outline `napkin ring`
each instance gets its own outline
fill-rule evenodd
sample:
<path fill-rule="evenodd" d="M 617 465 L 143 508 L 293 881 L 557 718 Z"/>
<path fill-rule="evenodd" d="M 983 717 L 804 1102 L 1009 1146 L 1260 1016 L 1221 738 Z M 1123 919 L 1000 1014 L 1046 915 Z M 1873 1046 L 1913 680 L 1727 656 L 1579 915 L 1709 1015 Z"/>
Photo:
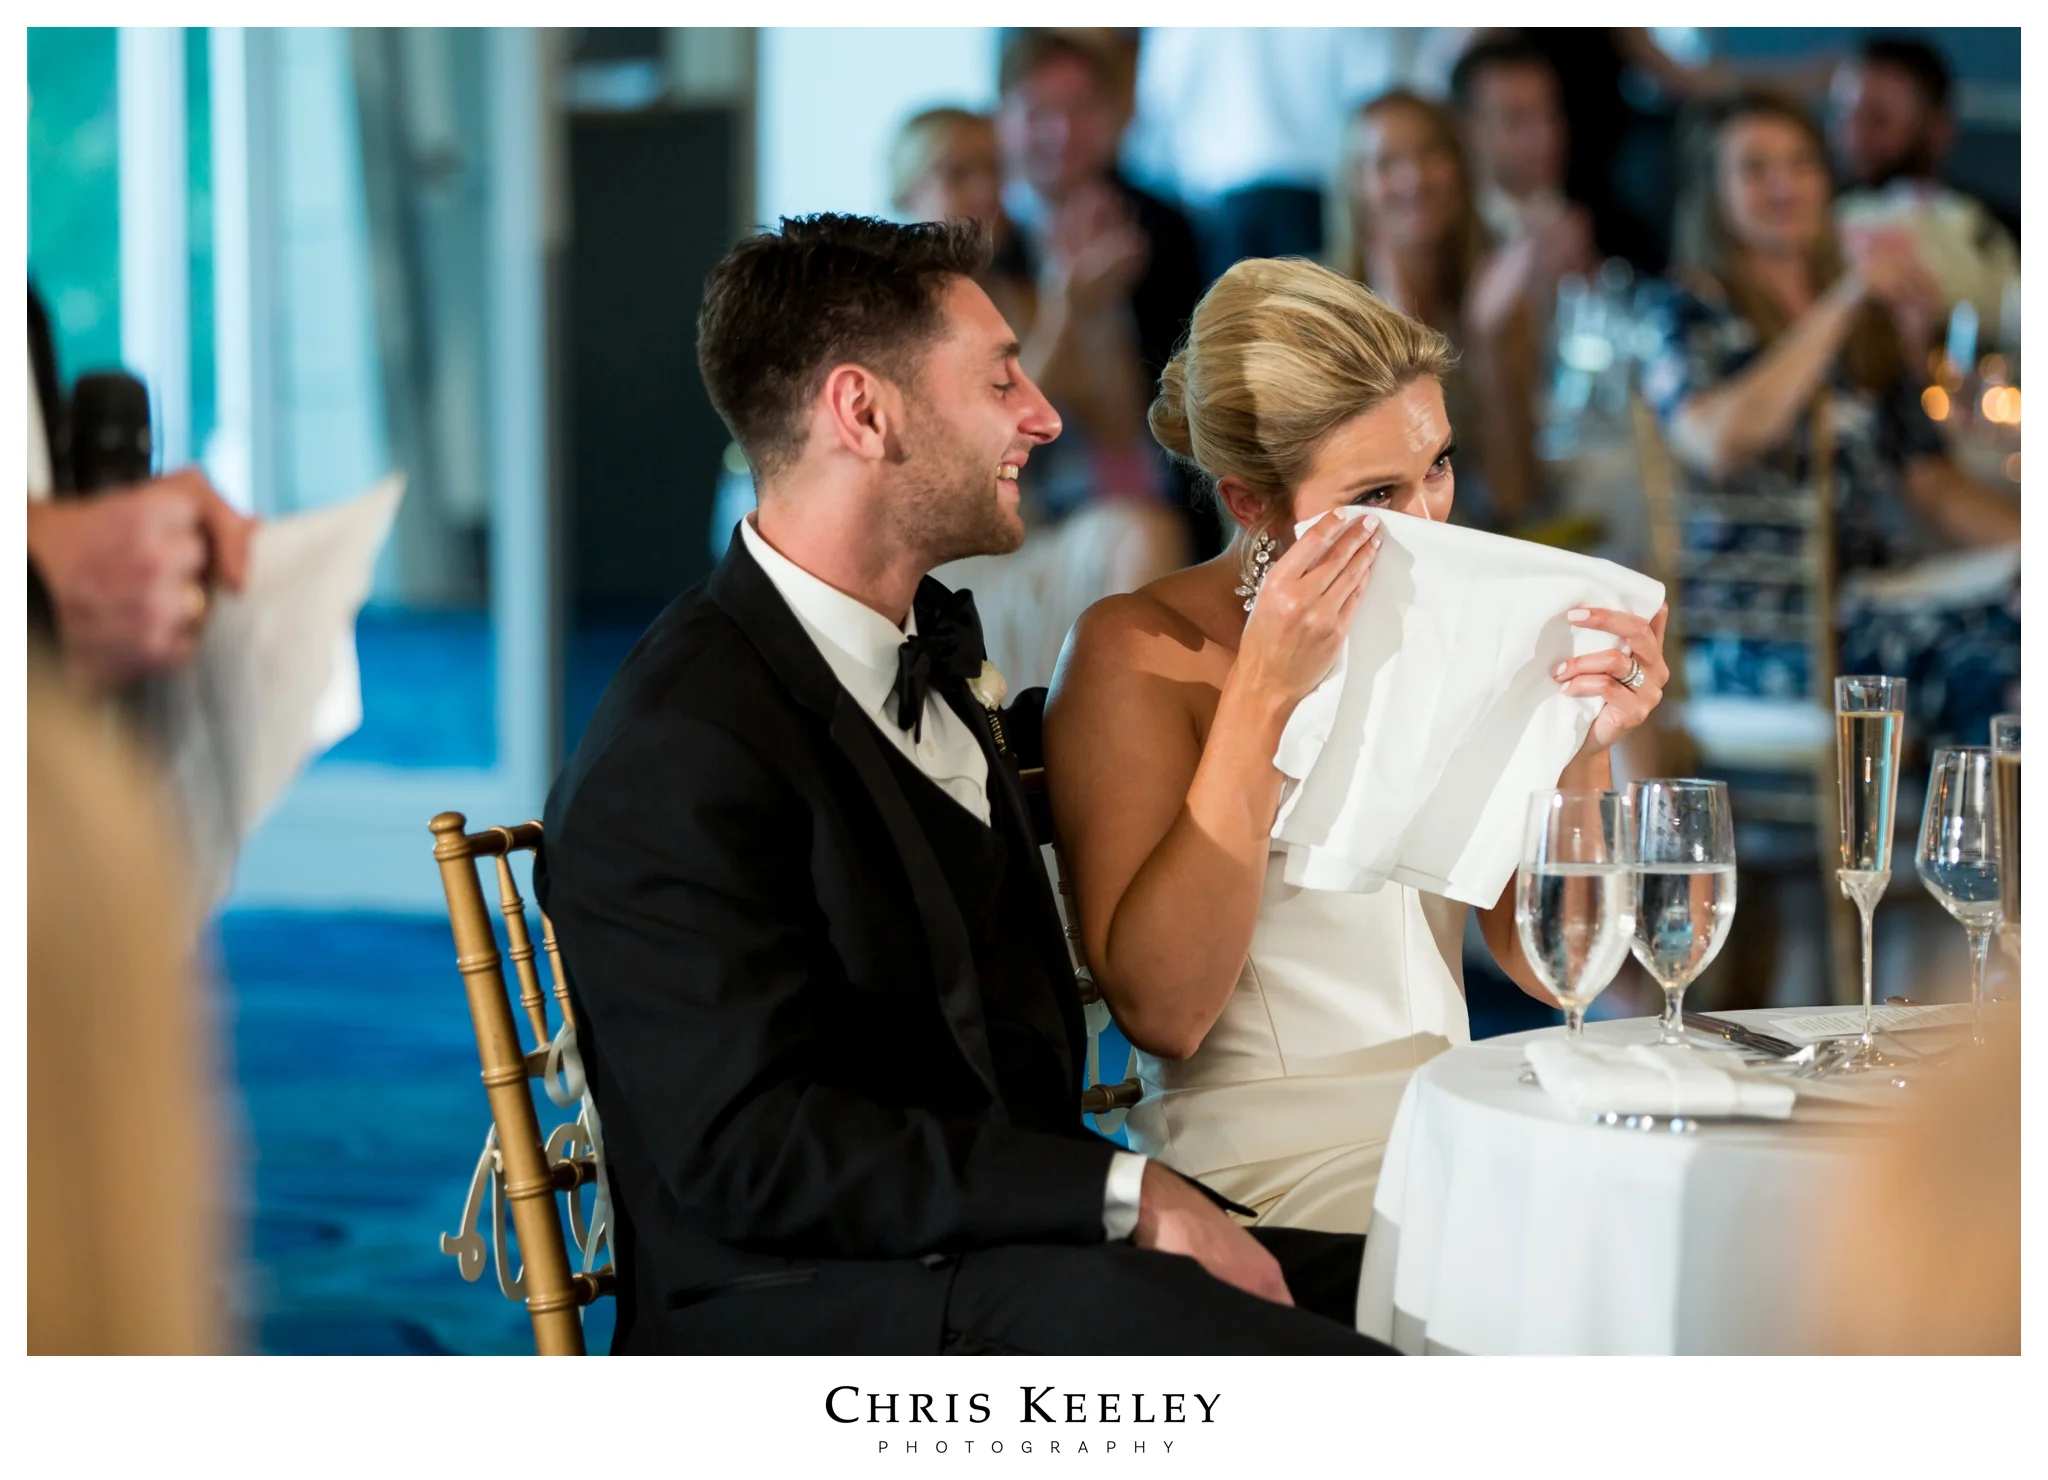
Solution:
<path fill-rule="evenodd" d="M 1232 592 L 1243 599 L 1243 608 L 1248 614 L 1252 609 L 1257 595 L 1269 571 L 1271 562 L 1279 548 L 1278 541 L 1271 534 L 1260 532 L 1248 546 L 1242 562 L 1242 579 Z"/>

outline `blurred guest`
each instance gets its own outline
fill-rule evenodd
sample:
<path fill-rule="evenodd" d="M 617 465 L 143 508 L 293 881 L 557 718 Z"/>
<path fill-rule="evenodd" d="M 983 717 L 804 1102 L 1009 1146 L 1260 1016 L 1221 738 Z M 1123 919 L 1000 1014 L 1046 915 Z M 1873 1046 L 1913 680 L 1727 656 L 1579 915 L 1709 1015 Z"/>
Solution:
<path fill-rule="evenodd" d="M 1999 322 L 2003 292 L 2020 275 L 2015 240 L 1979 201 L 1943 183 L 1938 177 L 1957 131 L 1950 105 L 1951 76 L 1939 52 L 1922 41 L 1899 37 L 1872 38 L 1836 71 L 1831 97 L 1831 132 L 1841 172 L 1849 188 L 1836 203 L 1837 222 L 1844 233 L 1896 227 L 1909 231 L 1937 281 L 1944 312 L 1963 300 L 1973 303 L 1986 334 Z"/>
<path fill-rule="evenodd" d="M 188 469 L 84 500 L 71 495 L 64 403 L 47 317 L 33 288 L 29 290 L 28 321 L 30 367 L 27 486 L 28 601 L 30 633 L 53 644 L 74 676 L 107 694 L 149 675 L 183 665 L 195 654 L 215 581 L 238 590 L 244 582 L 254 522 L 228 506 L 198 469 Z"/>
<path fill-rule="evenodd" d="M 27 814 L 27 1349 L 30 1354 L 179 1354 L 219 1352 L 227 1342 L 216 1169 L 221 1129 L 213 1116 L 202 1012 L 187 954 L 190 929 L 176 884 L 182 865 L 167 808 L 142 759 L 42 651 L 32 648 L 28 675 Z"/>
<path fill-rule="evenodd" d="M 1824 141 L 1803 108 L 1773 93 L 1746 92 L 1702 117 L 1683 167 L 1676 244 L 1681 283 L 1660 315 L 1661 347 L 1644 369 L 1643 391 L 1663 419 L 1673 452 L 1695 482 L 1710 492 L 1763 495 L 1795 502 L 1809 497 L 1816 405 L 1825 398 L 1831 430 L 1836 569 L 1846 575 L 1895 565 L 1937 544 L 1988 546 L 2017 540 L 2019 515 L 2005 495 L 1966 476 L 1948 456 L 1921 403 L 1924 381 L 1902 351 L 1900 322 L 1925 323 L 1936 288 L 1909 245 L 1888 234 L 1860 238 L 1846 260 L 1832 228 Z M 1866 612 L 1841 634 L 1839 670 L 1905 675 L 1917 737 L 1983 741 L 1989 714 L 2003 708 L 2018 673 L 2019 635 L 2015 595 L 1930 609 Z M 1804 644 L 1723 635 L 1691 645 L 1686 667 L 1693 692 L 1791 697 L 1811 692 Z M 1694 549 L 1785 556 L 1784 530 L 1739 519 L 1702 517 L 1689 521 L 1684 537 Z M 1685 593 L 1685 602 L 1741 606 L 1751 598 L 1698 585 Z"/>
<path fill-rule="evenodd" d="M 1020 482 L 1027 531 L 1025 545 L 1011 554 L 970 558 L 942 568 L 941 580 L 975 592 L 988 655 L 1016 690 L 1049 682 L 1066 633 L 1085 607 L 1102 597 L 1134 589 L 1186 562 L 1189 542 L 1185 522 L 1157 499 L 1158 482 L 1145 447 L 1136 457 L 1119 430 L 1141 418 L 1148 396 L 1127 315 L 1108 294 L 1143 257 L 1143 243 L 1127 228 L 1107 234 L 1033 283 L 991 272 L 981 282 L 1021 335 L 1020 360 L 1033 375 L 1046 373 L 1061 387 L 1062 417 L 1094 428 L 1093 456 L 1068 461 L 1063 473 L 1048 447 L 1034 460 Z M 919 113 L 904 125 L 891 154 L 892 188 L 897 209 L 917 220 L 974 220 L 1000 244 L 1011 230 L 1002 212 L 994 126 L 987 116 L 954 108 Z M 1041 462 L 1053 468 L 1051 483 L 1042 479 Z"/>
<path fill-rule="evenodd" d="M 1447 406 L 1462 443 L 1463 494 L 1476 524 L 1498 528 L 1513 524 L 1532 510 L 1537 490 L 1533 413 L 1537 341 L 1530 301 L 1540 293 L 1537 256 L 1531 249 L 1493 252 L 1475 204 L 1472 182 L 1455 117 L 1446 107 L 1399 89 L 1365 106 L 1351 122 L 1342 177 L 1347 197 L 1347 235 L 1337 254 L 1339 267 L 1401 311 L 1442 332 L 1459 352 L 1458 363 L 1443 383 Z"/>
<path fill-rule="evenodd" d="M 1557 280 L 1568 273 L 1590 274 L 1598 264 L 1591 214 L 1564 193 L 1570 136 L 1557 75 L 1544 53 L 1519 40 L 1482 41 L 1461 57 L 1452 73 L 1451 92 L 1462 114 L 1478 183 L 1477 204 L 1482 219 L 1498 241 L 1515 247 L 1526 240 L 1537 261 L 1533 278 L 1553 297 Z"/>
<path fill-rule="evenodd" d="M 959 108 L 943 107 L 920 112 L 904 123 L 889 155 L 892 205 L 911 221 L 973 220 L 1001 234 L 1001 163 L 992 119 L 988 115 Z"/>
<path fill-rule="evenodd" d="M 1668 256 L 1672 201 L 1668 178 L 1673 105 L 1712 98 L 1755 78 L 1815 94 L 1826 87 L 1827 62 L 1801 57 L 1782 62 L 1736 63 L 1723 60 L 1687 61 L 1673 54 L 1644 27 L 1543 27 L 1474 29 L 1469 46 L 1509 39 L 1542 55 L 1560 82 L 1560 101 L 1568 121 L 1564 192 L 1591 212 L 1601 256 L 1620 256 L 1640 272 L 1661 272 Z"/>
<path fill-rule="evenodd" d="M 1150 394 L 1201 293 L 1201 273 L 1192 227 L 1178 211 L 1119 177 L 1115 164 L 1120 115 L 1116 64 L 1105 51 L 1075 35 L 1027 30 L 1013 37 L 1002 54 L 996 124 L 1006 173 L 1003 204 L 1014 229 L 999 242 L 992 270 L 999 307 L 1027 332 L 1024 366 L 1060 409 L 1068 430 L 1035 483 L 1036 495 L 1054 517 L 1098 497 L 1156 498 L 1167 492 L 1191 511 L 1191 493 L 1150 445 L 1143 418 Z"/>
<path fill-rule="evenodd" d="M 1209 280 L 1243 257 L 1320 256 L 1324 250 L 1324 199 L 1345 120 L 1361 102 L 1387 89 L 1395 79 L 1394 33 L 1380 27 L 1165 27 L 1147 29 L 1138 58 L 1137 107 L 1151 144 L 1180 199 L 1194 211 Z"/>

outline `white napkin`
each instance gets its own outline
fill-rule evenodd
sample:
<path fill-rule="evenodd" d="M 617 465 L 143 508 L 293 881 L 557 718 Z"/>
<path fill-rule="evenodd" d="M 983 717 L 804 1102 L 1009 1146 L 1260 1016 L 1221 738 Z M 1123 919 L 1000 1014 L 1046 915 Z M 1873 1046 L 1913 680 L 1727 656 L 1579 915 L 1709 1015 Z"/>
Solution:
<path fill-rule="evenodd" d="M 1621 1046 L 1541 1038 L 1526 1045 L 1526 1055 L 1544 1089 L 1573 1111 L 1591 1113 L 1788 1118 L 1796 1095 L 1790 1085 L 1732 1073 L 1714 1064 L 1708 1055 L 1685 1047 L 1644 1044 Z"/>
<path fill-rule="evenodd" d="M 1618 645 L 1611 634 L 1570 626 L 1565 613 L 1578 606 L 1626 610 L 1648 619 L 1664 603 L 1662 584 L 1612 562 L 1417 517 L 1379 511 L 1386 540 L 1335 667 L 1295 711 L 1283 733 L 1274 764 L 1288 779 L 1272 836 L 1287 856 L 1285 878 L 1298 887 L 1369 894 L 1389 880 L 1480 907 L 1492 906 L 1516 870 L 1529 793 L 1551 787 L 1582 743 L 1602 703 L 1597 697 L 1566 697 L 1550 673 L 1561 660 Z M 1368 512 L 1352 506 L 1336 512 L 1345 518 Z"/>
<path fill-rule="evenodd" d="M 403 490 L 403 476 L 394 475 L 341 504 L 261 523 L 254 532 L 246 590 L 217 592 L 195 662 L 153 682 L 145 700 L 186 818 L 197 912 L 209 913 L 227 893 L 241 845 L 309 760 L 355 730 L 361 723 L 360 677 L 354 640 L 354 622 L 371 589 L 375 561 L 391 527 Z"/>

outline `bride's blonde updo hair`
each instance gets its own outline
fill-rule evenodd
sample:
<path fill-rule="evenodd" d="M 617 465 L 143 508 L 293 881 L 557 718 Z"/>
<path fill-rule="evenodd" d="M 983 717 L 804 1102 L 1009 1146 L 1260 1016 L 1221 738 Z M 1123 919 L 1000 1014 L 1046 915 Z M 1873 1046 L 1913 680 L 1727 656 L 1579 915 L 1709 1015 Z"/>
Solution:
<path fill-rule="evenodd" d="M 1213 495 L 1216 481 L 1234 477 L 1263 500 L 1260 528 L 1285 515 L 1293 489 L 1304 477 L 1322 440 L 1334 429 L 1423 376 L 1444 377 L 1454 359 L 1444 335 L 1398 312 L 1356 281 L 1305 259 L 1243 259 L 1227 271 L 1200 300 L 1179 351 L 1166 366 L 1147 420 L 1155 439 L 1169 454 L 1202 474 Z M 1230 518 L 1218 499 L 1219 518 Z"/>

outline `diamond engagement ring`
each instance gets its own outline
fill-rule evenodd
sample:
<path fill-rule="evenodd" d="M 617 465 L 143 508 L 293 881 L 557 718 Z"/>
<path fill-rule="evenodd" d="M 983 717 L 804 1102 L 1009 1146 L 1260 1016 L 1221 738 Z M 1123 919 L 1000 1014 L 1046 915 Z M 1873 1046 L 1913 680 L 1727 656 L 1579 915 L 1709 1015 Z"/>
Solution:
<path fill-rule="evenodd" d="M 1619 680 L 1623 685 L 1633 691 L 1640 689 L 1646 680 L 1646 674 L 1638 656 L 1631 654 L 1630 670 Z"/>

